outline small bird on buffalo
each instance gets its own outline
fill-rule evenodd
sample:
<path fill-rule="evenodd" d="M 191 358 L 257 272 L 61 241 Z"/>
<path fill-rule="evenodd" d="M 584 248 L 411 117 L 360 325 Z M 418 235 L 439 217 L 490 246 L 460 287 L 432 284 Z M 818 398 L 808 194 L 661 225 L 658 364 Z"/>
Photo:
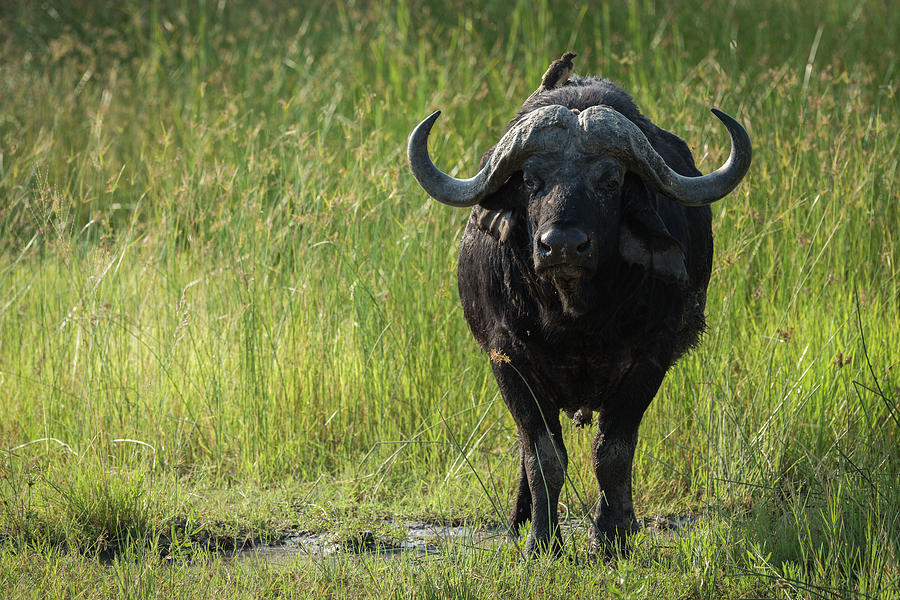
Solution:
<path fill-rule="evenodd" d="M 568 80 L 574 68 L 573 60 L 577 55 L 571 52 L 566 52 L 561 58 L 552 62 L 543 76 L 541 87 L 544 91 L 564 85 Z"/>

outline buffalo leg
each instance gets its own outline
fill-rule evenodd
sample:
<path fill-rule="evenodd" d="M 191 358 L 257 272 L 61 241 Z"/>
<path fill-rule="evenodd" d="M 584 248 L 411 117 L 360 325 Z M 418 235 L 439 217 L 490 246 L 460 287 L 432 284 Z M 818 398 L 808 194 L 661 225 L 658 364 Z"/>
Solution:
<path fill-rule="evenodd" d="M 599 488 L 599 496 L 595 509 L 591 534 L 592 544 L 598 550 L 602 549 L 609 553 L 617 546 L 623 549 L 628 534 L 639 528 L 634 511 L 632 492 L 632 466 L 638 435 L 638 428 L 644 413 L 658 390 L 665 372 L 651 363 L 643 368 L 634 368 L 624 380 L 616 403 L 607 406 L 599 411 L 597 428 L 592 445 L 592 461 Z"/>
<path fill-rule="evenodd" d="M 526 544 L 526 552 L 530 555 L 546 551 L 557 553 L 561 551 L 562 537 L 558 525 L 558 499 L 564 484 L 568 458 L 562 439 L 558 409 L 534 396 L 519 373 L 505 363 L 494 363 L 493 368 L 500 390 L 517 426 L 520 448 L 520 479 L 516 505 L 511 516 L 511 525 L 523 522 L 529 502 L 524 500 L 525 488 L 521 475 L 524 475 L 530 500 L 531 529 Z"/>
<path fill-rule="evenodd" d="M 611 424 L 607 427 L 601 426 L 595 435 L 592 447 L 593 464 L 600 491 L 594 513 L 591 535 L 594 548 L 610 551 L 617 545 L 623 547 L 628 534 L 637 529 L 632 496 L 632 466 L 637 437 L 637 427 L 633 427 L 630 431 L 622 431 L 621 426 Z"/>
<path fill-rule="evenodd" d="M 525 461 L 525 451 L 520 439 L 519 444 L 520 472 L 516 499 L 514 507 L 509 516 L 509 532 L 511 536 L 517 536 L 520 528 L 530 519 L 532 508 L 532 501 Z"/>
<path fill-rule="evenodd" d="M 548 550 L 558 555 L 562 550 L 562 534 L 559 529 L 559 515 L 557 508 L 559 497 L 566 479 L 566 468 L 569 462 L 565 447 L 562 442 L 562 433 L 559 423 L 559 416 L 553 415 L 551 426 L 556 425 L 551 434 L 544 430 L 528 437 L 528 446 L 525 451 L 525 470 L 528 475 L 528 486 L 531 491 L 531 531 L 525 544 L 525 550 L 529 555 Z"/>

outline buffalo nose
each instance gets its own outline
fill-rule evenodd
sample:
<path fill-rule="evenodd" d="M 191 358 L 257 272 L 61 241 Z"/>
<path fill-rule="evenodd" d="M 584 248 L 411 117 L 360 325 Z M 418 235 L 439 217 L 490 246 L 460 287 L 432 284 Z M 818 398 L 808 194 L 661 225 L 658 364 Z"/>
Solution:
<path fill-rule="evenodd" d="M 583 259 L 588 255 L 591 249 L 591 241 L 587 234 L 579 228 L 571 227 L 561 228 L 553 227 L 541 234 L 537 244 L 537 249 L 543 259 L 553 264 Z"/>

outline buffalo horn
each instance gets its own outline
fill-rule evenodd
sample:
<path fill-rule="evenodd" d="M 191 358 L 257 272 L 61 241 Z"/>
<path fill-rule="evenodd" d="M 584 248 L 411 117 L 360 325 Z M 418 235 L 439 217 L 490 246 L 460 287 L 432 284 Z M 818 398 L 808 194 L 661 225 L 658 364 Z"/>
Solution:
<path fill-rule="evenodd" d="M 499 141 L 483 168 L 470 179 L 456 179 L 444 173 L 434 165 L 427 151 L 427 139 L 440 111 L 435 112 L 420 123 L 408 137 L 408 159 L 413 175 L 426 192 L 435 199 L 450 206 L 463 207 L 472 206 L 501 187 L 508 177 L 518 170 L 528 156 L 538 153 L 565 153 L 574 148 L 578 153 L 605 154 L 617 157 L 647 179 L 659 190 L 683 205 L 692 206 L 708 205 L 722 198 L 735 188 L 749 169 L 752 155 L 752 145 L 746 131 L 735 119 L 715 109 L 711 110 L 725 125 L 731 136 L 731 153 L 725 164 L 710 174 L 694 177 L 682 176 L 671 169 L 654 149 L 638 126 L 615 110 L 605 106 L 593 106 L 577 114 L 562 106 L 554 105 L 539 108 L 522 117 Z"/>
<path fill-rule="evenodd" d="M 416 180 L 429 195 L 440 202 L 454 207 L 467 207 L 476 204 L 485 194 L 489 164 L 484 166 L 475 176 L 468 179 L 457 179 L 443 172 L 435 166 L 428 153 L 427 140 L 434 123 L 440 115 L 440 111 L 435 111 L 418 125 L 409 136 L 407 154 L 410 167 Z"/>
<path fill-rule="evenodd" d="M 521 168 L 521 164 L 528 156 L 537 152 L 550 152 L 563 150 L 569 142 L 571 130 L 577 127 L 577 120 L 572 112 L 560 105 L 541 108 L 526 115 L 501 138 L 483 168 L 474 176 L 468 179 L 457 179 L 446 174 L 436 167 L 428 154 L 427 141 L 430 132 L 441 111 L 436 111 L 420 123 L 409 136 L 407 152 L 409 164 L 416 180 L 431 197 L 447 205 L 458 207 L 472 206 L 501 187 L 509 176 Z"/>
<path fill-rule="evenodd" d="M 752 145 L 746 130 L 729 115 L 712 108 L 713 114 L 722 121 L 730 133 L 732 146 L 729 158 L 720 168 L 710 174 L 694 177 L 685 177 L 672 170 L 655 150 L 637 126 L 615 110 L 600 106 L 594 106 L 581 113 L 580 120 L 588 135 L 582 141 L 585 150 L 616 155 L 654 183 L 656 188 L 681 204 L 689 206 L 702 206 L 710 204 L 722 198 L 734 189 L 744 176 L 749 168 L 752 156 Z"/>

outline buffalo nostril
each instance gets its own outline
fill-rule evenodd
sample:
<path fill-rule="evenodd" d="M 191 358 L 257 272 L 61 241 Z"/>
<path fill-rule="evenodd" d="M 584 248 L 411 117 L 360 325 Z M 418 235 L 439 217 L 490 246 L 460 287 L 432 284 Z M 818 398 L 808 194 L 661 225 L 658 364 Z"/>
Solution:
<path fill-rule="evenodd" d="M 537 241 L 537 248 L 540 253 L 546 256 L 554 255 L 559 253 L 561 244 L 560 233 L 558 229 L 551 229 L 542 234 Z"/>
<path fill-rule="evenodd" d="M 580 229 L 575 227 L 552 227 L 539 236 L 536 242 L 536 252 L 546 260 L 565 262 L 576 257 L 584 257 L 591 251 L 591 241 L 588 235 Z"/>

